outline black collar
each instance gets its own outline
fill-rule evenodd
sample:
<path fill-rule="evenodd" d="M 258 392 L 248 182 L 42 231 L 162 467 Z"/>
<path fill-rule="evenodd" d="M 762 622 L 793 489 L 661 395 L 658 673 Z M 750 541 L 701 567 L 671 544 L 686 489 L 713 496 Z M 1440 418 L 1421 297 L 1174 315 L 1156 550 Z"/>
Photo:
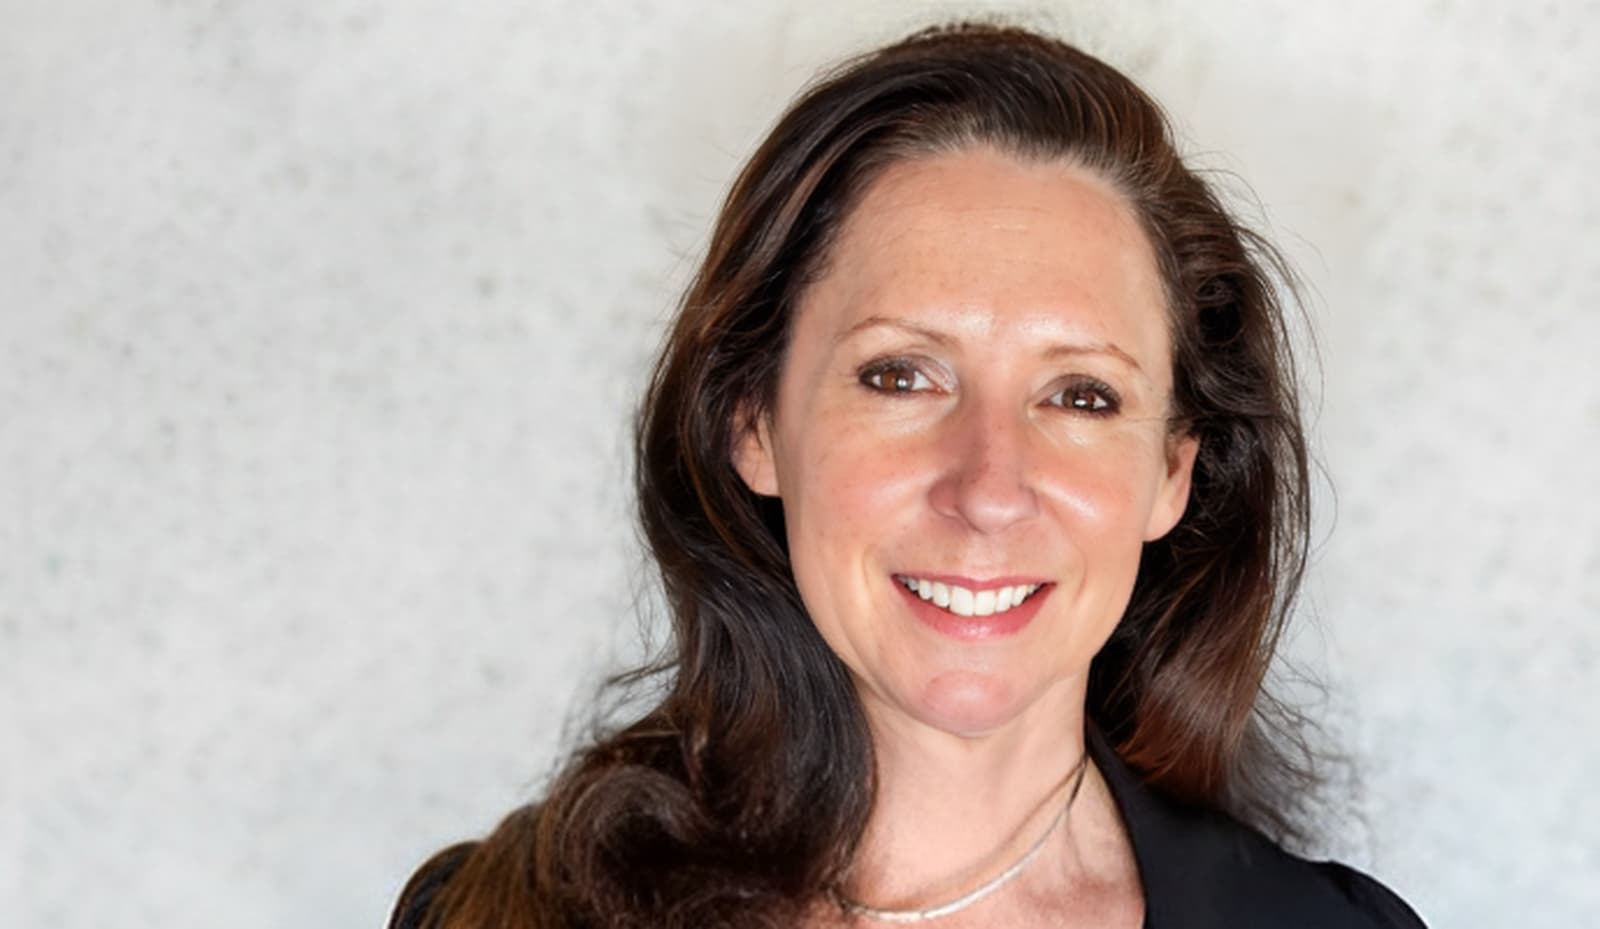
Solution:
<path fill-rule="evenodd" d="M 1196 920 L 1193 907 L 1184 904 L 1182 912 L 1173 912 L 1174 902 L 1204 899 L 1213 882 L 1207 872 L 1213 858 L 1195 831 L 1192 817 L 1181 815 L 1166 798 L 1158 797 L 1114 751 L 1096 726 L 1087 727 L 1087 750 L 1106 781 L 1128 831 L 1139 870 L 1145 901 L 1144 929 L 1167 929 L 1180 926 L 1189 929 L 1218 926 L 1214 920 Z"/>
<path fill-rule="evenodd" d="M 1144 929 L 1351 929 L 1355 927 L 1424 927 L 1413 911 L 1389 890 L 1363 874 L 1337 864 L 1311 862 L 1286 852 L 1259 832 L 1218 811 L 1180 804 L 1144 783 L 1138 774 L 1122 761 L 1094 726 L 1087 727 L 1087 749 L 1104 776 L 1127 828 L 1142 881 L 1145 904 Z"/>
<path fill-rule="evenodd" d="M 1240 929 L 1242 917 L 1274 896 L 1270 881 L 1284 862 L 1298 862 L 1259 834 L 1220 813 L 1181 805 L 1148 786 L 1116 753 L 1095 726 L 1087 727 L 1087 747 L 1108 785 L 1128 831 L 1142 881 L 1145 904 L 1144 929 Z"/>

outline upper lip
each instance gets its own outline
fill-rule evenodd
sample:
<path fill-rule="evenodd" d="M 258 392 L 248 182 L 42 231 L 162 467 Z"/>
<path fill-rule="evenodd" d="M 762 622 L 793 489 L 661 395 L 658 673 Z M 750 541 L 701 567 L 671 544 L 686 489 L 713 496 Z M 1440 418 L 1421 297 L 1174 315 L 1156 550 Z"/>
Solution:
<path fill-rule="evenodd" d="M 1049 583 L 1048 579 L 1036 576 L 1018 575 L 1007 575 L 981 579 L 968 576 L 910 571 L 896 571 L 893 576 L 901 578 L 910 578 L 961 587 L 975 592 L 1006 587 L 1029 585 L 1041 585 Z"/>

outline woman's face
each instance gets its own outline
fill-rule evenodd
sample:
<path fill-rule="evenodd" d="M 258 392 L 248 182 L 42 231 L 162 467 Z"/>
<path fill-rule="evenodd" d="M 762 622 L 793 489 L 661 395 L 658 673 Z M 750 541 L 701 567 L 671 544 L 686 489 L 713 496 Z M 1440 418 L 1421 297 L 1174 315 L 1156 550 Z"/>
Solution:
<path fill-rule="evenodd" d="M 909 720 L 966 736 L 994 732 L 1052 698 L 1081 701 L 1089 663 L 1125 611 L 1144 541 L 1166 534 L 1183 512 L 1196 442 L 1168 433 L 1171 351 L 1162 287 L 1150 246 L 1129 207 L 1105 182 L 1064 162 L 1022 161 L 985 147 L 897 163 L 871 185 L 842 228 L 826 269 L 799 301 L 772 415 L 747 433 L 735 450 L 736 466 L 753 491 L 781 497 L 798 591 L 819 631 L 853 673 L 870 718 Z"/>

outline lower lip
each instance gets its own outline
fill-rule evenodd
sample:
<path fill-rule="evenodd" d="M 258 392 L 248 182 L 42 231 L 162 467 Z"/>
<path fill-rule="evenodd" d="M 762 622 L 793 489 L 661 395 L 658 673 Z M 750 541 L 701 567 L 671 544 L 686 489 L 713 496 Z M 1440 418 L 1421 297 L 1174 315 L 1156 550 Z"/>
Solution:
<path fill-rule="evenodd" d="M 923 599 L 898 581 L 892 581 L 894 585 L 907 600 L 913 613 L 919 620 L 939 633 L 954 638 L 973 641 L 1000 638 L 1016 634 L 1026 627 L 1040 609 L 1045 598 L 1053 589 L 1053 585 L 1046 585 L 1026 599 L 1023 603 L 1004 612 L 985 616 L 961 617 Z"/>

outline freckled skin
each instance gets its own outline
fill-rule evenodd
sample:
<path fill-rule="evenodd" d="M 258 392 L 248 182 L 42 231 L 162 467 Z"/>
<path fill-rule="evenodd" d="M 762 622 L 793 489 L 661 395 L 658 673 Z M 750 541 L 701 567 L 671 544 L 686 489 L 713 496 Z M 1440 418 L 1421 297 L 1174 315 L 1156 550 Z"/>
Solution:
<path fill-rule="evenodd" d="M 772 417 L 741 441 L 734 459 L 751 489 L 782 498 L 798 590 L 821 634 L 852 671 L 874 726 L 923 727 L 970 738 L 1019 725 L 1059 723 L 1065 706 L 1081 714 L 1085 672 L 1126 607 L 1143 542 L 1164 535 L 1183 513 L 1196 442 L 1169 434 L 1171 348 L 1162 288 L 1150 247 L 1131 210 L 1105 182 L 1064 162 L 1025 161 L 978 147 L 896 164 L 871 186 L 846 223 L 823 276 L 802 295 Z M 1051 583 L 1038 615 L 1014 635 L 976 642 L 943 635 L 915 618 L 893 579 L 896 573 L 1035 578 Z M 863 369 L 888 359 L 897 367 L 873 384 L 863 384 Z M 1071 405 L 1103 398 L 1102 385 L 1113 395 L 1115 410 L 1095 412 Z"/>

